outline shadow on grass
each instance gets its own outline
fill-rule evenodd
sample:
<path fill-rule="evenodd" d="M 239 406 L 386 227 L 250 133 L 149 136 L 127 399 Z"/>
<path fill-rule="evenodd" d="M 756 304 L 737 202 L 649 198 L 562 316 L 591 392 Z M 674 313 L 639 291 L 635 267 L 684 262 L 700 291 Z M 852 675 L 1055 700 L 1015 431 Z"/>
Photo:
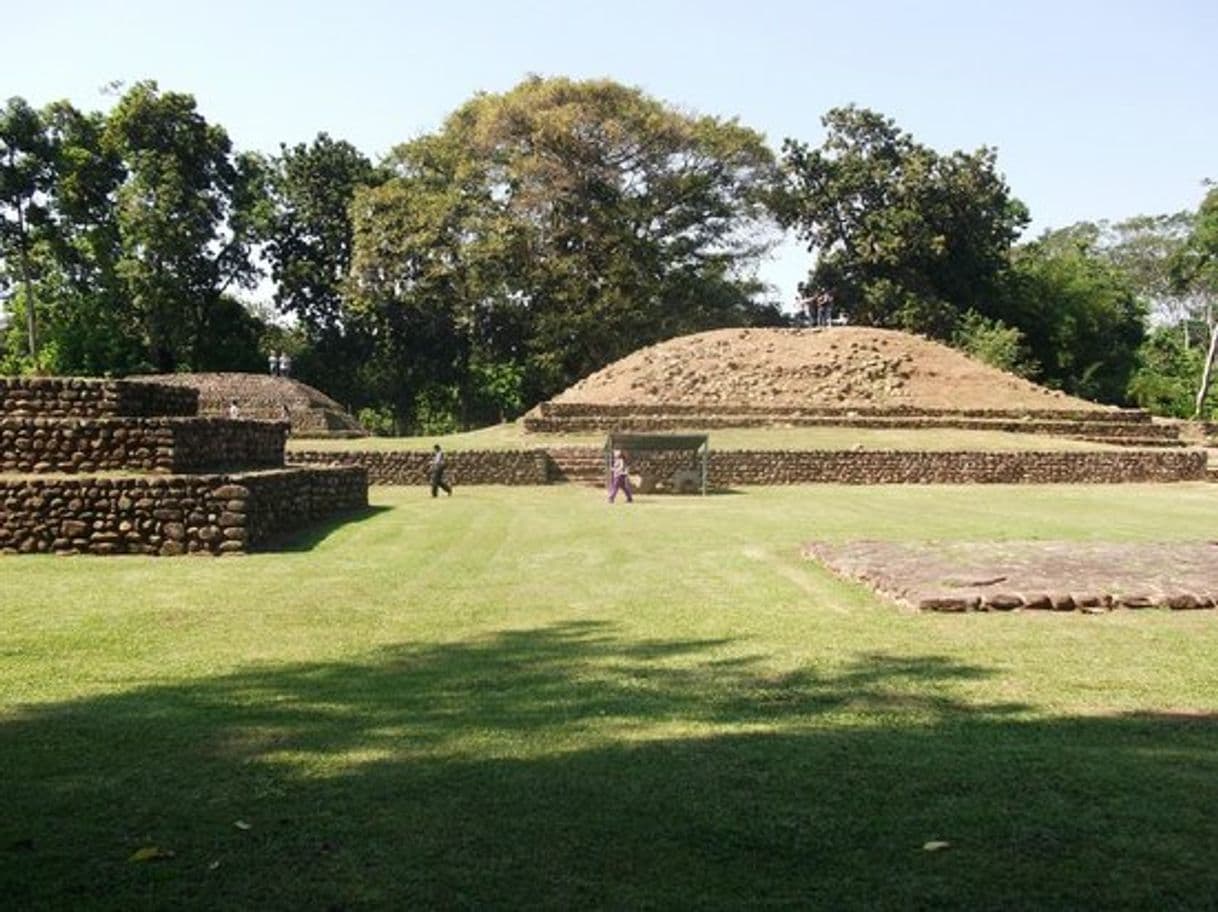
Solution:
<path fill-rule="evenodd" d="M 437 646 L 388 648 L 361 661 L 254 668 L 238 674 L 20 710 L 0 727 L 6 801 L 0 828 L 0 893 L 13 908 L 727 908 L 1212 908 L 1218 893 L 1212 850 L 1218 836 L 1218 723 L 1211 715 L 1032 719 L 1026 707 L 970 702 L 969 688 L 1001 672 L 932 656 L 866 656 L 832 673 L 809 668 L 773 675 L 749 659 L 714 660 L 722 641 L 625 640 L 609 625 L 580 622 Z M 175 853 L 154 864 L 126 860 L 146 845 Z M 930 839 L 952 843 L 939 853 L 921 848 Z"/>
<path fill-rule="evenodd" d="M 298 552 L 311 551 L 337 530 L 350 524 L 360 522 L 393 509 L 386 506 L 370 506 L 334 515 L 300 530 L 273 536 L 250 549 L 250 553 L 285 552 Z"/>

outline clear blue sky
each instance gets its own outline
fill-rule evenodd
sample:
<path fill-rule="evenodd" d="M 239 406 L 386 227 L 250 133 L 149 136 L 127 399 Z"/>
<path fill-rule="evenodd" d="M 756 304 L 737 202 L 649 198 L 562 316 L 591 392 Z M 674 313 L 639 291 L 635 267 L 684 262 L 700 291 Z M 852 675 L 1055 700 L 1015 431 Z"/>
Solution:
<path fill-rule="evenodd" d="M 850 101 L 885 113 L 917 139 L 942 151 L 993 145 L 1011 188 L 1032 209 L 1032 233 L 1080 221 L 1195 208 L 1202 195 L 1201 179 L 1218 177 L 1218 3 L 1213 0 L 955 2 L 878 0 L 720 2 L 505 0 L 501 2 L 328 2 L 261 0 L 180 3 L 172 0 L 41 0 L 7 11 L 0 96 L 21 95 L 37 106 L 65 96 L 84 109 L 106 108 L 111 102 L 98 89 L 111 80 L 157 79 L 162 88 L 193 93 L 207 119 L 224 125 L 239 148 L 274 152 L 280 143 L 307 141 L 323 129 L 377 158 L 397 143 L 438 127 L 445 115 L 477 91 L 505 91 L 528 74 L 610 77 L 695 112 L 734 118 L 765 133 L 775 148 L 788 136 L 819 144 L 823 112 Z M 789 303 L 809 258 L 791 243 L 762 273 Z"/>

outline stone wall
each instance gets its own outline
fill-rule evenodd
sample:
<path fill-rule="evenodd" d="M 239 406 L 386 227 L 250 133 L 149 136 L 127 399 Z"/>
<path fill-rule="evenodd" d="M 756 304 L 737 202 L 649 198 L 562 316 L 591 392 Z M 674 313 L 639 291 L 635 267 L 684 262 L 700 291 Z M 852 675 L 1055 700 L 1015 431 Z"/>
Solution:
<path fill-rule="evenodd" d="M 150 477 L 34 478 L 0 481 L 0 553 L 68 553 L 173 555 L 185 553 L 222 554 L 243 552 L 301 524 L 367 506 L 367 479 L 359 468 L 316 468 L 230 474 Z"/>
<path fill-rule="evenodd" d="M 243 469 L 281 467 L 284 463 L 284 448 L 289 426 L 287 422 L 220 418 L 199 418 L 201 419 L 170 421 L 174 436 L 173 471 L 180 473 L 239 467 Z"/>
<path fill-rule="evenodd" d="M 595 415 L 554 418 L 525 418 L 525 428 L 534 433 L 565 433 L 625 431 L 642 432 L 671 432 L 695 427 L 701 429 L 745 428 L 774 426 L 795 427 L 849 427 L 871 429 L 937 430 L 945 429 L 1004 432 L 1085 438 L 1110 443 L 1158 441 L 1165 443 L 1178 443 L 1179 433 L 1177 426 L 1136 421 L 1125 423 L 1105 419 L 1098 421 L 998 418 L 978 418 L 958 416 L 869 416 L 773 415 L 719 413 L 685 417 L 677 415 L 657 416 L 623 416 Z"/>
<path fill-rule="evenodd" d="M 0 415 L 11 417 L 97 418 L 110 417 L 192 416 L 197 413 L 198 393 L 191 389 L 143 382 L 76 378 L 40 378 L 0 377 Z"/>
<path fill-rule="evenodd" d="M 967 452 L 833 451 L 711 451 L 708 474 L 711 487 L 821 483 L 862 484 L 911 483 L 1089 483 L 1168 482 L 1206 479 L 1206 455 L 1202 449 L 1156 451 L 1029 452 L 1025 451 Z M 548 457 L 545 450 L 468 452 L 448 454 L 449 477 L 458 484 L 538 485 L 547 483 Z M 370 483 L 389 485 L 426 485 L 429 453 L 381 452 L 291 452 L 290 461 L 303 464 L 335 462 L 366 467 Z M 665 478 L 678 468 L 693 468 L 696 464 L 689 453 L 632 453 L 630 461 L 633 473 Z M 589 456 L 600 457 L 600 448 L 587 447 Z"/>
<path fill-rule="evenodd" d="M 853 427 L 873 429 L 959 429 L 1062 436 L 1115 444 L 1164 445 L 1179 442 L 1178 426 L 1152 423 L 1149 413 L 1141 409 L 965 409 L 957 410 L 916 408 L 909 406 L 809 406 L 708 403 L 698 405 L 598 404 L 570 402 L 544 402 L 523 418 L 526 430 L 536 433 L 608 432 L 613 431 L 662 432 L 692 428 L 809 427 Z"/>
<path fill-rule="evenodd" d="M 242 477 L 240 484 L 248 491 L 246 532 L 248 544 L 253 547 L 264 545 L 275 538 L 340 513 L 363 509 L 368 506 L 368 482 L 366 470 L 358 466 L 319 466 L 250 474 Z"/>
<path fill-rule="evenodd" d="M 85 473 L 101 471 L 135 471 L 183 473 L 238 467 L 246 468 L 282 466 L 287 423 L 208 418 L 4 418 L 0 420 L 0 473 Z"/>
<path fill-rule="evenodd" d="M 506 451 L 468 451 L 446 452 L 446 479 L 456 485 L 542 485 L 548 481 L 546 453 L 541 450 L 510 450 Z M 356 465 L 366 469 L 369 483 L 381 485 L 428 485 L 432 452 L 391 451 L 387 452 L 363 451 L 341 452 L 307 451 L 290 451 L 287 455 L 288 463 L 303 465 L 325 464 Z"/>
<path fill-rule="evenodd" d="M 915 417 L 936 418 L 951 417 L 1010 420 L 1037 419 L 1060 421 L 1109 421 L 1121 423 L 1150 422 L 1151 415 L 1143 409 L 1096 408 L 1092 409 L 967 409 L 955 410 L 919 408 L 906 405 L 880 406 L 828 406 L 758 405 L 741 403 L 671 404 L 643 404 L 556 402 L 541 402 L 535 412 L 542 417 L 646 417 L 724 415 L 769 417 L 773 416 L 911 418 Z"/>
<path fill-rule="evenodd" d="M 1071 483 L 1171 482 L 1206 479 L 1206 454 L 1200 450 L 1153 451 L 1036 452 L 1026 451 L 958 452 L 846 451 L 711 451 L 709 478 L 714 486 L 826 483 L 856 484 Z"/>

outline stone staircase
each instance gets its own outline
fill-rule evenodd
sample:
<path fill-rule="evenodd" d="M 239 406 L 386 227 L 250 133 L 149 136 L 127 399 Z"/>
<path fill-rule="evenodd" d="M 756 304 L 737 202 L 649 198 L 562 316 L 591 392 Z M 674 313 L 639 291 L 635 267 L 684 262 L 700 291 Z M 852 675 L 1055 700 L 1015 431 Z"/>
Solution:
<path fill-rule="evenodd" d="M 606 480 L 605 456 L 601 450 L 589 447 L 566 447 L 546 449 L 548 480 L 552 483 L 569 483 L 597 487 L 605 486 Z"/>

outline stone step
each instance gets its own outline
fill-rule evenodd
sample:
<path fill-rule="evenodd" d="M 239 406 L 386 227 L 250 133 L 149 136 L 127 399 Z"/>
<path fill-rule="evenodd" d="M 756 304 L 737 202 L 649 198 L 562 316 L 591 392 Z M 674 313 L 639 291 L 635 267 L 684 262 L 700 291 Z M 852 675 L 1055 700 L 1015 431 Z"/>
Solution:
<path fill-rule="evenodd" d="M 598 486 L 604 484 L 605 476 L 604 454 L 596 449 L 555 448 L 547 451 L 550 480 L 554 482 Z"/>

